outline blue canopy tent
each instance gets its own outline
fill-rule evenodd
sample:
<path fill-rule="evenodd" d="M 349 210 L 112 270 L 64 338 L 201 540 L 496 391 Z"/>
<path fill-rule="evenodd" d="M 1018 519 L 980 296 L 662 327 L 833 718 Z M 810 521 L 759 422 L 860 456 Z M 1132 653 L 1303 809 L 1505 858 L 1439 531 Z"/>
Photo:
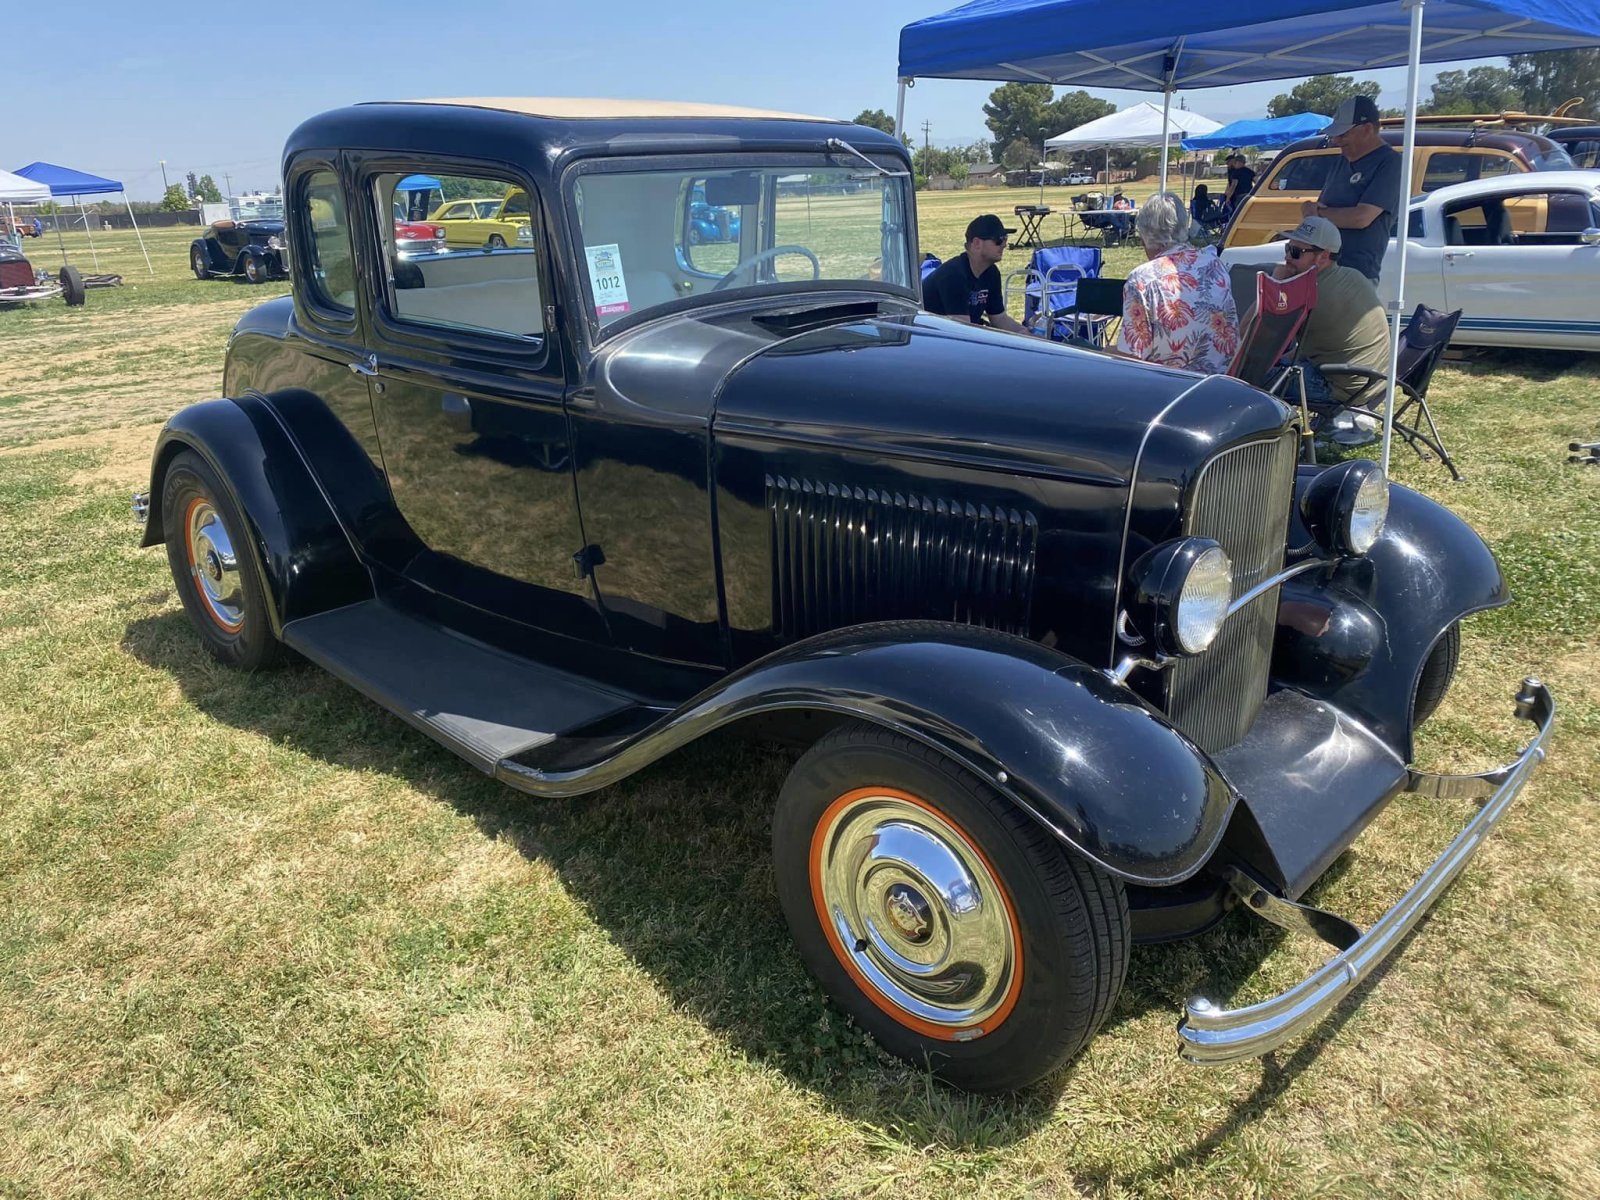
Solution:
<path fill-rule="evenodd" d="M 1280 118 L 1239 120 L 1207 134 L 1185 136 L 1180 143 L 1185 151 L 1219 150 L 1245 146 L 1264 147 L 1281 147 L 1321 132 L 1331 121 L 1330 117 L 1314 113 L 1303 113 Z"/>
<path fill-rule="evenodd" d="M 82 196 L 115 193 L 122 193 L 131 222 L 151 276 L 155 275 L 140 230 L 121 182 L 42 161 L 32 163 L 17 170 L 16 174 L 48 186 L 53 197 L 69 198 L 78 204 L 95 266 L 99 266 L 89 222 L 81 200 Z M 60 242 L 60 227 L 57 223 L 57 235 Z M 62 242 L 62 251 L 65 258 L 65 248 Z"/>
<path fill-rule="evenodd" d="M 1161 91 L 1169 112 L 1173 91 L 1407 65 L 1406 119 L 1402 158 L 1402 195 L 1410 196 L 1420 64 L 1600 45 L 1600 0 L 1385 0 L 1381 3 L 1340 4 L 1334 0 L 1194 0 L 1182 5 L 1129 6 L 1124 0 L 978 0 L 905 26 L 900 34 L 896 132 L 902 132 L 905 91 L 918 78 L 956 78 Z M 1389 466 L 1394 367 L 1398 356 L 1407 238 L 1398 239 L 1398 285 L 1391 311 L 1391 352 L 1382 466 Z M 1166 189 L 1166 163 L 1163 155 L 1161 186 Z"/>

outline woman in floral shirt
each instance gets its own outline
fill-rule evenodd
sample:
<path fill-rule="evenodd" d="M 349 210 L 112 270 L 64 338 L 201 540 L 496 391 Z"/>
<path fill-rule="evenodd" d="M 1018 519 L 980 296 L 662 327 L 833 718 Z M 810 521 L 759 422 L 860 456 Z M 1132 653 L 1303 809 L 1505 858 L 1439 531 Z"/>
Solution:
<path fill-rule="evenodd" d="M 1212 247 L 1198 249 L 1187 242 L 1191 218 L 1177 195 L 1163 192 L 1147 201 L 1138 211 L 1135 227 L 1149 260 L 1130 271 L 1123 292 L 1124 311 L 1116 348 L 1131 356 L 1159 364 L 1208 373 L 1225 373 L 1239 343 L 1237 315 L 1231 292 L 1228 272 Z"/>

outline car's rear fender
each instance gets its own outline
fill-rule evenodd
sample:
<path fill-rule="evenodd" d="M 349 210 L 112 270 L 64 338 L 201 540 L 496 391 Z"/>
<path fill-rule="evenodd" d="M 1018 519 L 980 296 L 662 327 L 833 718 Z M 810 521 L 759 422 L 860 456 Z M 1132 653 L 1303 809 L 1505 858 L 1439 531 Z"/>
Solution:
<path fill-rule="evenodd" d="M 161 502 L 166 471 L 177 454 L 190 449 L 207 462 L 248 526 L 243 541 L 267 585 L 269 617 L 275 634 L 288 621 L 371 597 L 371 578 L 296 445 L 269 404 L 260 396 L 248 395 L 240 399 L 219 399 L 190 405 L 174 415 L 162 430 L 155 447 L 143 547 L 162 543 L 168 537 Z"/>
<path fill-rule="evenodd" d="M 960 763 L 1085 857 L 1125 880 L 1154 887 L 1176 883 L 1198 871 L 1220 842 L 1236 797 L 1206 756 L 1141 700 L 1089 665 L 1027 640 L 969 626 L 931 622 L 886 622 L 831 631 L 790 645 L 732 674 L 622 743 L 578 737 L 558 740 L 546 749 L 501 762 L 496 776 L 521 790 L 544 795 L 568 795 L 608 785 L 712 730 L 760 715 L 797 711 L 865 720 L 911 737 Z"/>

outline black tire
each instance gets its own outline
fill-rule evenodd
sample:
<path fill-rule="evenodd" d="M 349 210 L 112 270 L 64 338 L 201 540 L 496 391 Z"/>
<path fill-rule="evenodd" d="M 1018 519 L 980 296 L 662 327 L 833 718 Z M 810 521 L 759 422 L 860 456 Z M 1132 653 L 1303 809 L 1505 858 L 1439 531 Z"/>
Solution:
<path fill-rule="evenodd" d="M 1070 852 L 1031 818 L 959 766 L 920 744 L 870 725 L 850 721 L 821 738 L 796 764 L 780 792 L 772 830 L 778 898 L 804 961 L 836 1003 L 885 1049 L 957 1086 L 977 1092 L 1021 1089 L 1057 1069 L 1081 1050 L 1106 1018 L 1125 981 L 1131 937 L 1126 896 L 1121 882 Z M 898 985 L 875 950 L 885 943 L 895 952 L 930 954 L 950 970 L 936 974 L 944 983 L 977 984 L 975 1007 L 962 1010 L 936 985 L 920 996 L 939 995 L 935 1022 L 918 1017 L 892 990 Z M 954 889 L 965 899 L 959 920 L 919 891 L 927 877 L 908 864 L 927 853 L 955 853 L 979 886 Z M 918 848 L 902 859 L 887 850 L 893 838 L 879 836 L 891 824 Z M 949 943 L 964 938 L 978 954 L 955 955 Z M 857 939 L 848 951 L 835 925 L 840 920 Z M 972 942 L 973 914 L 992 925 Z M 851 847 L 877 847 L 870 867 Z M 854 900 L 866 900 L 873 910 L 865 921 Z M 889 982 L 887 988 L 871 982 L 868 971 Z"/>
<path fill-rule="evenodd" d="M 1413 703 L 1413 728 L 1418 727 L 1431 717 L 1441 704 L 1451 685 L 1459 662 L 1461 643 L 1460 622 L 1455 622 L 1438 639 L 1424 664 L 1420 674 Z"/>
<path fill-rule="evenodd" d="M 186 450 L 173 457 L 162 480 L 161 511 L 169 566 L 183 606 L 207 651 L 225 664 L 245 670 L 263 669 L 279 662 L 283 648 L 271 629 L 265 586 L 247 542 L 248 528 L 211 467 L 196 453 Z M 234 565 L 231 569 L 224 565 L 230 557 Z"/>
<path fill-rule="evenodd" d="M 499 250 L 507 248 L 507 244 L 504 238 L 498 234 L 491 234 L 486 243 L 486 248 L 492 250 Z"/>
<path fill-rule="evenodd" d="M 702 240 L 701 234 L 697 226 L 691 223 L 688 230 L 688 245 L 695 246 L 700 244 Z"/>
<path fill-rule="evenodd" d="M 253 285 L 261 284 L 267 281 L 270 275 L 270 270 L 265 262 L 260 256 L 246 253 L 243 257 L 242 267 L 244 276 L 247 282 Z"/>
<path fill-rule="evenodd" d="M 72 307 L 83 306 L 86 300 L 86 289 L 81 272 L 75 267 L 69 264 L 63 266 L 58 274 L 58 281 L 63 290 L 63 297 L 67 306 Z"/>
<path fill-rule="evenodd" d="M 211 274 L 206 252 L 202 246 L 193 246 L 191 253 L 191 268 L 196 278 L 200 280 L 207 280 Z"/>

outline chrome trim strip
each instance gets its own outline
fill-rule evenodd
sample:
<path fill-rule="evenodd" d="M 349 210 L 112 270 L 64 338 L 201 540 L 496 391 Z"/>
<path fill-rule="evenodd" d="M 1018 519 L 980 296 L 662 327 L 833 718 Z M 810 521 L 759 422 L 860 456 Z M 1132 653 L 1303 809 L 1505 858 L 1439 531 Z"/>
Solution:
<path fill-rule="evenodd" d="M 1544 683 L 1526 678 L 1516 699 L 1516 716 L 1536 724 L 1539 732 L 1514 761 L 1500 771 L 1481 775 L 1443 777 L 1413 772 L 1407 784 L 1421 783 L 1425 794 L 1446 794 L 1426 790 L 1429 780 L 1499 781 L 1490 798 L 1414 885 L 1361 938 L 1301 982 L 1268 1000 L 1231 1011 L 1199 996 L 1188 1001 L 1178 1026 L 1180 1058 L 1196 1064 L 1218 1064 L 1266 1054 L 1314 1025 L 1370 975 L 1403 940 L 1464 867 L 1509 808 L 1532 771 L 1545 757 L 1544 743 L 1554 720 L 1555 704 Z"/>

